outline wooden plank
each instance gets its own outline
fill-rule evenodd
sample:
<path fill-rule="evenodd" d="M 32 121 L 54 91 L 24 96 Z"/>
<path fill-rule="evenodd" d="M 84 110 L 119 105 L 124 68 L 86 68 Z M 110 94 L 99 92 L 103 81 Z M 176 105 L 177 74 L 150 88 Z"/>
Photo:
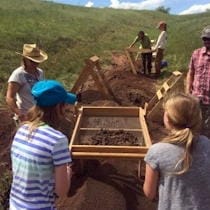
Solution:
<path fill-rule="evenodd" d="M 99 57 L 95 55 L 91 57 L 90 60 L 94 63 L 98 62 L 99 61 Z"/>
<path fill-rule="evenodd" d="M 111 97 L 109 94 L 109 93 L 105 86 L 103 81 L 101 81 L 98 75 L 98 72 L 93 69 L 91 69 L 90 74 L 94 80 L 96 85 L 98 89 L 103 95 L 104 97 L 110 99 Z"/>
<path fill-rule="evenodd" d="M 153 51 L 150 49 L 142 49 L 131 47 L 132 48 L 128 48 L 124 49 L 129 52 L 127 53 L 150 53 Z"/>
<path fill-rule="evenodd" d="M 129 52 L 126 48 L 125 53 L 126 51 L 126 55 L 128 59 L 131 66 L 132 72 L 135 74 L 137 74 L 137 72 L 136 68 L 134 64 L 135 61 L 131 54 L 131 52 Z"/>
<path fill-rule="evenodd" d="M 74 84 L 73 88 L 72 86 L 71 92 L 76 93 L 76 92 L 79 88 L 84 82 L 84 81 L 88 79 L 88 77 L 90 74 L 89 70 L 89 66 L 85 66 L 80 74 L 78 78 Z"/>
<path fill-rule="evenodd" d="M 163 87 L 166 92 L 170 89 L 170 87 L 167 82 L 164 82 Z"/>
<path fill-rule="evenodd" d="M 85 61 L 86 65 L 90 67 L 91 68 L 93 68 L 95 66 L 99 59 L 97 56 L 93 56 L 87 59 L 85 59 Z"/>
<path fill-rule="evenodd" d="M 146 118 L 155 121 L 162 121 L 162 117 L 160 116 L 161 112 L 162 102 L 163 98 L 168 94 L 173 91 L 184 91 L 177 87 L 179 87 L 181 81 L 183 84 L 183 75 L 182 73 L 178 71 L 174 71 L 167 81 L 166 81 L 156 93 L 156 94 L 148 104 L 146 114 Z M 184 89 L 184 85 L 183 88 L 181 89 Z"/>
<path fill-rule="evenodd" d="M 116 131 L 123 130 L 125 132 L 142 132 L 142 129 L 135 129 L 121 128 L 107 128 L 104 130 L 109 131 Z M 80 131 L 99 131 L 102 129 L 100 128 L 80 128 Z"/>
<path fill-rule="evenodd" d="M 162 94 L 161 90 L 158 90 L 156 93 L 158 100 L 161 100 L 163 98 L 163 94 Z"/>
<path fill-rule="evenodd" d="M 146 153 L 148 148 L 144 146 L 123 146 L 105 145 L 73 145 L 71 151 L 76 152 L 98 152 L 115 153 L 117 152 L 122 153 Z"/>
<path fill-rule="evenodd" d="M 98 88 L 102 88 L 104 93 L 106 93 L 107 97 L 111 99 L 110 96 L 119 104 L 120 104 L 120 102 L 115 96 L 106 79 L 104 75 L 101 71 L 102 70 L 100 65 L 99 62 L 99 57 L 95 56 L 94 56 L 89 59 L 93 64 L 94 65 L 93 72 L 92 72 L 97 79 L 100 84 L 101 82 L 101 86 L 103 86 Z"/>
<path fill-rule="evenodd" d="M 179 71 L 173 71 L 173 74 L 176 76 L 181 76 L 183 74 Z"/>
<path fill-rule="evenodd" d="M 139 49 L 139 51 L 138 52 L 142 54 L 147 53 L 152 53 L 152 50 L 150 49 Z"/>
<path fill-rule="evenodd" d="M 83 114 L 83 109 L 80 109 L 80 113 L 79 114 L 74 128 L 70 142 L 69 147 L 71 151 L 72 146 L 74 143 L 75 139 L 77 139 L 79 134 L 79 129 L 81 122 L 81 121 Z"/>
<path fill-rule="evenodd" d="M 134 53 L 132 52 L 136 53 L 139 52 L 139 49 L 134 47 L 130 47 L 132 48 L 126 48 L 125 51 L 127 51 L 129 53 Z"/>
<path fill-rule="evenodd" d="M 87 106 L 83 106 L 85 116 L 121 116 L 136 117 L 134 116 L 138 117 L 139 109 L 138 107 L 113 107 L 111 106 L 107 107 L 103 107 Z"/>
<path fill-rule="evenodd" d="M 104 75 L 101 71 L 101 65 L 100 67 L 99 62 L 97 62 L 95 68 L 96 66 L 96 73 L 99 75 L 97 75 L 100 79 L 98 80 L 101 80 L 103 85 L 106 87 L 103 87 L 107 90 L 106 91 L 114 100 L 115 101 L 119 104 L 121 104 L 121 101 L 117 98 L 109 85 L 109 84 Z"/>
<path fill-rule="evenodd" d="M 146 123 L 143 109 L 141 107 L 139 110 L 139 115 L 140 123 L 142 127 L 142 130 L 145 142 L 146 147 L 150 147 L 152 144 L 148 129 Z"/>
<path fill-rule="evenodd" d="M 154 107 L 158 100 L 156 93 L 152 98 L 147 104 L 147 106 L 146 113 L 152 109 Z"/>
<path fill-rule="evenodd" d="M 108 153 L 104 153 L 100 152 L 102 153 L 94 152 L 96 153 L 79 152 L 72 152 L 72 155 L 74 159 L 83 159 L 81 158 L 88 159 L 96 159 L 100 158 L 98 159 L 105 158 L 112 158 L 129 159 L 144 159 L 145 155 L 146 154 L 136 153 L 137 154 L 133 153 L 111 153 L 113 154 Z"/>
<path fill-rule="evenodd" d="M 74 114 L 76 118 L 77 118 L 80 112 L 81 104 L 80 104 L 77 102 L 75 102 L 74 109 Z"/>

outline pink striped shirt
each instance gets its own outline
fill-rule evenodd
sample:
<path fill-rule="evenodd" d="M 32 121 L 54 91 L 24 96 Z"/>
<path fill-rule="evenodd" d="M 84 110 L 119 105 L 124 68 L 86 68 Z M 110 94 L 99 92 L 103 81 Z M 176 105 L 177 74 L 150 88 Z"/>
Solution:
<path fill-rule="evenodd" d="M 190 73 L 193 77 L 194 74 L 194 78 L 192 86 L 193 86 L 192 90 L 192 94 L 198 97 L 203 104 L 210 105 L 210 52 L 206 50 L 206 47 L 201 47 L 203 48 L 196 49 L 193 53 L 190 61 L 189 68 Z"/>

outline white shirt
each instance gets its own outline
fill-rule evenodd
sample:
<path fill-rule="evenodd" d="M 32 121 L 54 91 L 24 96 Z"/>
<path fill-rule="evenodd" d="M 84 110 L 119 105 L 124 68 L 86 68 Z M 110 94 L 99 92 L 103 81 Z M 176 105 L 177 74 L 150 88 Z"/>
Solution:
<path fill-rule="evenodd" d="M 35 103 L 34 99 L 31 93 L 31 89 L 34 84 L 39 81 L 44 79 L 44 74 L 42 70 L 38 68 L 37 69 L 39 73 L 37 78 L 25 71 L 24 67 L 22 66 L 21 66 L 14 70 L 9 78 L 8 82 L 15 82 L 19 84 L 20 85 L 20 89 L 19 90 L 16 94 L 16 103 L 22 114 L 25 114 Z"/>
<path fill-rule="evenodd" d="M 156 44 L 154 48 L 153 49 L 153 50 L 157 50 L 158 48 L 163 49 L 167 48 L 166 47 L 167 41 L 167 32 L 166 31 L 162 31 L 158 37 L 157 43 Z"/>

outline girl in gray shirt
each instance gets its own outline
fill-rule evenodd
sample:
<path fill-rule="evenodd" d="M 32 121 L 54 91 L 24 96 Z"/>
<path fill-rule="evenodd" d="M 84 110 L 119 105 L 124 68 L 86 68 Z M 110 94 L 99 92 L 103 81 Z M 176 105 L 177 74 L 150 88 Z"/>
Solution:
<path fill-rule="evenodd" d="M 154 199 L 159 191 L 159 196 L 158 209 L 163 210 L 206 210 L 210 209 L 210 141 L 207 137 L 199 135 L 199 133 L 201 122 L 201 113 L 199 103 L 193 96 L 180 93 L 168 99 L 164 106 L 164 122 L 165 126 L 171 133 L 162 142 L 152 145 L 145 157 L 146 169 L 144 187 L 144 192 L 147 197 L 151 199 Z"/>

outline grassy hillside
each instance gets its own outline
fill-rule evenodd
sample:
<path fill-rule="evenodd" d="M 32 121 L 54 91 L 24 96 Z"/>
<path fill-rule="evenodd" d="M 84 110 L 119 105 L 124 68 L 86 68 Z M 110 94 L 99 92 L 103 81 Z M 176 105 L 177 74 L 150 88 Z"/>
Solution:
<path fill-rule="evenodd" d="M 49 60 L 40 66 L 45 70 L 47 78 L 57 79 L 65 83 L 66 86 L 70 88 L 77 77 L 79 72 L 82 68 L 84 59 L 96 54 L 101 58 L 102 62 L 107 62 L 110 58 L 111 51 L 121 51 L 131 43 L 139 29 L 141 29 L 148 33 L 151 39 L 157 39 L 159 32 L 155 27 L 159 20 L 166 20 L 169 26 L 168 31 L 169 36 L 167 53 L 166 58 L 170 64 L 169 71 L 180 70 L 186 70 L 192 50 L 202 45 L 200 38 L 200 31 L 205 25 L 209 24 L 210 12 L 202 14 L 183 16 L 168 15 L 160 12 L 127 10 L 116 10 L 107 8 L 101 9 L 77 7 L 36 0 L 1 0 L 0 7 L 0 46 L 1 50 L 0 57 L 0 81 L 3 82 L 1 96 L 5 91 L 5 84 L 10 74 L 20 63 L 20 57 L 14 53 L 17 51 L 22 51 L 22 47 L 24 43 L 38 43 L 49 55 Z"/>

